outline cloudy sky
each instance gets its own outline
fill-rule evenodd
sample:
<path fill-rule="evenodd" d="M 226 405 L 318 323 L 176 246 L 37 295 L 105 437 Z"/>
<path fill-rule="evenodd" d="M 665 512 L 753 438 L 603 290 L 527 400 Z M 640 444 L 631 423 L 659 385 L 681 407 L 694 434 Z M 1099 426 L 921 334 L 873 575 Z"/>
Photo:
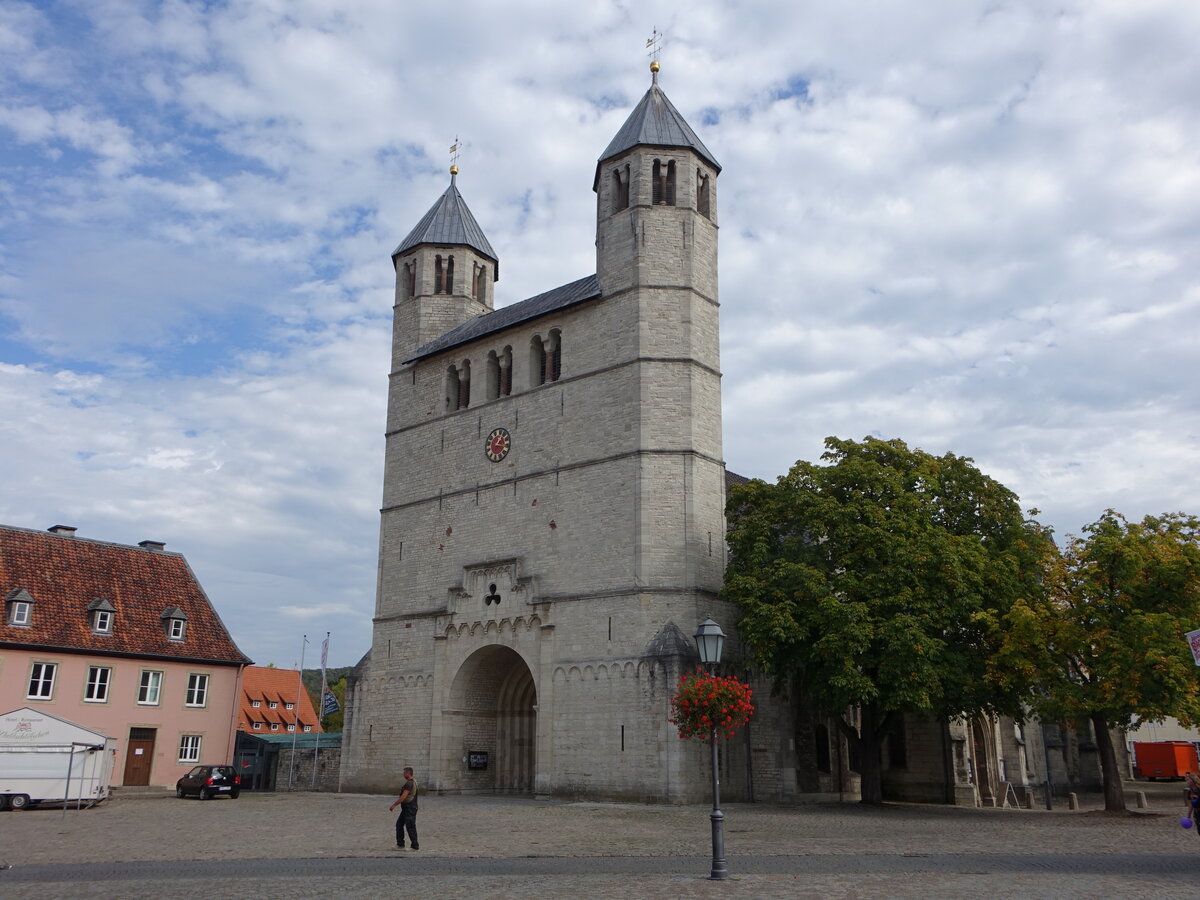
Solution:
<path fill-rule="evenodd" d="M 459 187 L 501 259 L 500 306 L 594 272 L 594 162 L 649 84 L 645 38 L 664 32 L 661 85 L 724 167 L 719 184 L 726 461 L 738 473 L 771 478 L 820 453 L 826 435 L 899 437 L 930 452 L 968 454 L 1064 535 L 1114 507 L 1130 516 L 1181 509 L 1200 514 L 1200 337 L 1200 6 L 1191 0 L 833 2 L 397 2 L 390 0 L 0 2 L 0 522 L 27 527 L 78 526 L 79 535 L 130 544 L 150 537 L 186 554 L 243 649 L 259 663 L 295 664 L 302 637 L 333 632 L 331 665 L 353 664 L 368 647 L 373 604 L 394 248 L 447 185 L 448 145 L 463 138 Z"/>

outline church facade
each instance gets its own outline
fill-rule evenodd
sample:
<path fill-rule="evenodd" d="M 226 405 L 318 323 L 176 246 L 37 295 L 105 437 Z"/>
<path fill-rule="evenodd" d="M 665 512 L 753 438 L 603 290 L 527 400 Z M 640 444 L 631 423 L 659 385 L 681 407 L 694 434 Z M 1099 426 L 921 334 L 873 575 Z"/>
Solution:
<path fill-rule="evenodd" d="M 398 789 L 402 767 L 412 765 L 426 788 L 450 792 L 505 792 L 662 802 L 702 802 L 712 795 L 706 748 L 680 740 L 668 719 L 668 701 L 679 675 L 699 664 L 691 635 L 703 618 L 714 617 L 729 635 L 725 669 L 753 681 L 757 710 L 749 726 L 721 746 L 722 794 L 728 800 L 858 799 L 857 764 L 838 728 L 741 666 L 735 610 L 718 597 L 724 574 L 726 472 L 723 460 L 717 269 L 719 163 L 658 86 L 656 66 L 651 85 L 595 166 L 596 272 L 516 304 L 493 307 L 500 261 L 457 188 L 457 177 L 394 251 L 395 293 L 377 592 L 372 644 L 348 683 L 340 789 L 384 792 Z M 1061 792 L 1095 770 L 1088 746 L 1064 731 L 1023 726 L 1009 719 L 938 722 L 907 715 L 883 750 L 884 792 L 889 799 L 973 805 L 1031 804 L 1047 779 Z"/>
<path fill-rule="evenodd" d="M 704 753 L 679 739 L 667 720 L 669 696 L 680 673 L 697 662 L 691 632 L 710 615 L 732 630 L 733 614 L 719 599 L 725 552 L 717 275 L 717 161 L 660 89 L 655 72 L 653 84 L 600 157 L 596 170 L 596 273 L 499 310 L 493 305 L 499 260 L 457 189 L 456 178 L 393 254 L 396 281 L 377 600 L 372 645 L 348 694 L 342 789 L 391 790 L 403 765 L 416 766 L 428 788 L 449 791 L 507 791 L 678 802 L 701 799 L 709 789 Z"/>

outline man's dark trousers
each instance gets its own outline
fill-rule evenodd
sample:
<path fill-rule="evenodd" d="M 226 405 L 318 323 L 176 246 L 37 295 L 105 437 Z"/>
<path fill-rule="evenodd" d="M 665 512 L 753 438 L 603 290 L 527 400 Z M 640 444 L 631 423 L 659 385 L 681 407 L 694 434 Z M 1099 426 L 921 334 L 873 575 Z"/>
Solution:
<path fill-rule="evenodd" d="M 409 841 L 413 850 L 420 849 L 415 821 L 418 809 L 407 804 L 401 804 L 401 812 L 396 821 L 396 842 L 399 847 L 404 847 L 404 834 L 406 829 Z"/>

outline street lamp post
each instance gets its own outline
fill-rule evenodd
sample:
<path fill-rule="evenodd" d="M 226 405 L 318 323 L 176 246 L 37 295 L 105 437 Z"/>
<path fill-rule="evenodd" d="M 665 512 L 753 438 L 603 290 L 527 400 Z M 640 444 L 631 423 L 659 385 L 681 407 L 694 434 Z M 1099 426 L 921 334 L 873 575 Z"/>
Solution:
<path fill-rule="evenodd" d="M 724 848 L 724 816 L 720 808 L 717 728 L 714 720 L 711 731 L 711 753 L 713 808 L 710 816 L 712 829 L 712 861 L 709 879 L 714 880 L 728 880 Z M 709 617 L 699 625 L 694 635 L 701 662 L 708 667 L 710 672 L 714 672 L 721 659 L 725 636 L 719 625 Z"/>

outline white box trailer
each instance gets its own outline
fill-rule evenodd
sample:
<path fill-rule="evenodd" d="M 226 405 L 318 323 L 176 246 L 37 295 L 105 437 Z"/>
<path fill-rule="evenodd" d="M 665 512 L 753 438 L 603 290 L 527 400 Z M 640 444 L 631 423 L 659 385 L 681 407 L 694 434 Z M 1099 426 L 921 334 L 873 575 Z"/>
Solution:
<path fill-rule="evenodd" d="M 25 707 L 0 716 L 0 809 L 22 809 L 41 803 L 92 805 L 108 798 L 116 746 L 116 739 L 36 709 Z"/>

